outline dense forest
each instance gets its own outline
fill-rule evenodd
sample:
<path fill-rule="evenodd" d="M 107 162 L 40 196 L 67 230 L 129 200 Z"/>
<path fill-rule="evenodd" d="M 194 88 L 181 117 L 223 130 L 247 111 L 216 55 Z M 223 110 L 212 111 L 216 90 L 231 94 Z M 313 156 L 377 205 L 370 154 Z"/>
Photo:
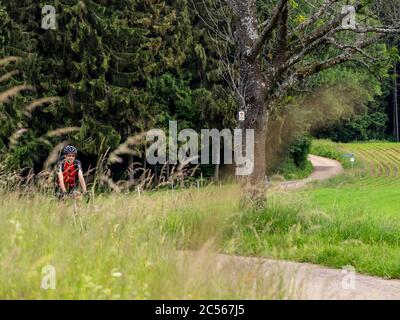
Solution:
<path fill-rule="evenodd" d="M 9 74 L 0 83 L 2 93 L 12 87 L 24 85 L 33 86 L 20 91 L 7 101 L 0 104 L 0 159 L 9 169 L 33 168 L 36 172 L 40 171 L 51 150 L 64 140 L 77 145 L 85 166 L 95 165 L 100 155 L 116 148 L 130 137 L 153 128 L 167 128 L 169 120 L 177 120 L 179 129 L 224 128 L 234 129 L 237 125 L 237 106 L 234 93 L 223 70 L 225 61 L 221 57 L 222 50 L 230 60 L 236 50 L 233 44 L 220 37 L 214 27 L 225 28 L 233 18 L 223 2 L 207 0 L 117 0 L 74 0 L 56 1 L 0 0 L 0 57 L 18 57 L 18 61 L 2 64 L 2 74 Z M 276 171 L 287 157 L 296 157 L 292 145 L 309 148 L 309 135 L 344 142 L 373 139 L 396 140 L 398 117 L 394 88 L 398 82 L 395 76 L 400 71 L 394 67 L 398 59 L 396 35 L 377 41 L 370 51 L 382 58 L 367 68 L 354 60 L 320 72 L 281 98 L 279 106 L 269 118 L 269 131 L 266 142 L 268 172 Z M 287 22 L 292 27 L 302 24 L 310 10 L 306 1 L 288 1 L 294 13 Z M 47 4 L 55 5 L 57 28 L 44 30 L 41 25 L 43 17 L 42 8 Z M 126 162 L 140 161 L 145 165 L 143 145 L 138 145 L 135 154 L 127 157 Z M 280 2 L 259 0 L 256 5 L 260 12 Z M 322 51 L 310 56 L 309 60 L 324 59 L 327 53 Z M 212 175 L 215 167 L 201 166 L 205 175 Z M 23 129 L 23 133 L 12 144 L 10 138 Z M 358 15 L 359 19 L 372 19 L 365 12 Z"/>

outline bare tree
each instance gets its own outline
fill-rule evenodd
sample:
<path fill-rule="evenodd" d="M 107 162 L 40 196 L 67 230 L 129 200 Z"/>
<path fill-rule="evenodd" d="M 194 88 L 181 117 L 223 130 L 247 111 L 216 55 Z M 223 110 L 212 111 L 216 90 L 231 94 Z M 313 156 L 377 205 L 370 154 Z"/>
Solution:
<path fill-rule="evenodd" d="M 234 58 L 226 56 L 221 63 L 225 65 L 225 76 L 230 82 L 236 97 L 238 111 L 245 111 L 245 121 L 239 121 L 240 129 L 255 129 L 255 169 L 250 178 L 251 185 L 258 185 L 264 181 L 266 167 L 265 156 L 265 146 L 268 118 L 285 96 L 315 74 L 343 63 L 351 61 L 367 68 L 383 57 L 375 56 L 367 49 L 386 37 L 400 32 L 399 0 L 354 1 L 352 6 L 356 15 L 355 27 L 342 24 L 350 13 L 342 10 L 349 1 L 331 0 L 315 0 L 301 1 L 302 14 L 287 0 L 268 1 L 244 0 L 224 0 L 231 10 L 232 19 L 225 19 L 232 24 L 221 30 L 219 22 L 214 19 L 207 20 L 210 28 L 218 38 L 234 45 L 236 50 Z M 213 6 L 224 7 L 220 0 L 215 0 Z M 296 16 L 302 17 L 298 23 L 294 23 Z M 212 10 L 208 9 L 207 16 L 211 16 Z"/>

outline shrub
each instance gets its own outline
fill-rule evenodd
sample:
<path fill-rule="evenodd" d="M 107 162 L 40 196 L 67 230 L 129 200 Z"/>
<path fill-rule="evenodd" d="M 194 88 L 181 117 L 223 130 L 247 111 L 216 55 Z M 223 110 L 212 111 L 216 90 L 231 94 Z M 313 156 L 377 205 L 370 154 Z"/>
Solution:
<path fill-rule="evenodd" d="M 299 137 L 290 145 L 288 150 L 289 154 L 289 158 L 293 159 L 294 163 L 297 167 L 304 168 L 307 161 L 307 157 L 310 151 L 312 141 L 311 137 L 307 135 L 304 135 Z"/>

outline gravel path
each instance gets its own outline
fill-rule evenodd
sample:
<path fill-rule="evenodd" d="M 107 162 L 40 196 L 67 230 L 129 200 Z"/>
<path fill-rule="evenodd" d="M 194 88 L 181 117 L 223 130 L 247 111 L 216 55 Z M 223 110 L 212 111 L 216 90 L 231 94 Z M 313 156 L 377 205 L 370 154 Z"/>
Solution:
<path fill-rule="evenodd" d="M 254 281 L 260 281 L 260 275 L 264 280 L 270 278 L 277 274 L 283 276 L 278 278 L 283 279 L 283 286 L 288 293 L 289 299 L 354 299 L 358 300 L 365 299 L 393 299 L 400 300 L 400 280 L 388 280 L 377 277 L 363 275 L 356 273 L 350 268 L 336 269 L 324 267 L 307 263 L 300 263 L 262 258 L 233 256 L 213 253 L 210 261 L 218 262 L 211 267 L 216 268 L 224 273 L 231 272 L 236 275 L 249 273 L 254 275 Z M 308 156 L 314 167 L 314 171 L 307 179 L 296 181 L 283 182 L 279 188 L 284 190 L 301 188 L 311 181 L 328 179 L 343 172 L 343 168 L 338 161 L 312 155 Z M 196 255 L 204 255 L 204 253 L 198 252 L 185 252 L 185 254 Z M 267 284 L 265 290 L 271 289 Z M 265 281 L 266 284 L 271 282 Z"/>
<path fill-rule="evenodd" d="M 301 263 L 253 257 L 245 257 L 195 251 L 178 252 L 185 260 L 195 264 L 199 261 L 211 261 L 215 263 L 201 264 L 204 272 L 211 273 L 220 272 L 224 275 L 229 274 L 233 277 L 232 281 L 243 279 L 253 281 L 254 287 L 265 292 L 284 292 L 284 297 L 288 299 L 298 299 L 313 300 L 317 299 L 330 300 L 374 300 L 379 299 L 400 300 L 400 280 L 389 280 L 355 273 L 351 268 L 335 269 L 307 263 Z"/>
<path fill-rule="evenodd" d="M 311 162 L 314 168 L 314 170 L 311 175 L 307 178 L 302 180 L 290 181 L 284 182 L 279 185 L 279 189 L 286 190 L 291 189 L 295 189 L 303 187 L 308 183 L 312 181 L 319 180 L 323 180 L 328 179 L 339 174 L 343 172 L 343 169 L 341 165 L 338 161 L 326 158 L 313 155 L 309 155 L 308 158 Z"/>

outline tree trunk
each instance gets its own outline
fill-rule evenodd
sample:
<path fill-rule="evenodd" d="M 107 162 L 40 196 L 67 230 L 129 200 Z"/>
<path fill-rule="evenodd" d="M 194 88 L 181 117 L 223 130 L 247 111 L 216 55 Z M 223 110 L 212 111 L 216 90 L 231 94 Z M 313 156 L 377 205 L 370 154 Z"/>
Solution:
<path fill-rule="evenodd" d="M 240 57 L 240 67 L 239 71 L 241 80 L 239 86 L 240 95 L 237 98 L 238 111 L 245 111 L 245 121 L 239 121 L 239 128 L 243 130 L 243 135 L 246 135 L 246 129 L 253 129 L 255 138 L 254 153 L 254 170 L 248 180 L 253 185 L 258 185 L 263 184 L 265 176 L 266 165 L 265 160 L 266 124 L 265 98 L 266 84 L 258 57 L 250 56 L 249 51 L 258 37 L 256 7 L 256 1 L 252 0 L 246 1 L 238 1 L 236 34 Z M 244 149 L 245 150 L 246 139 L 243 139 Z"/>
<path fill-rule="evenodd" d="M 219 181 L 219 173 L 220 165 L 218 162 L 215 166 L 214 176 L 214 180 L 215 182 Z"/>
<path fill-rule="evenodd" d="M 242 204 L 264 208 L 266 201 L 265 179 L 266 163 L 266 120 L 267 116 L 265 99 L 266 83 L 262 71 L 260 60 L 256 57 L 249 54 L 258 36 L 258 31 L 256 9 L 256 1 L 252 0 L 245 1 L 237 1 L 236 39 L 239 51 L 239 73 L 240 77 L 239 92 L 237 99 L 238 111 L 245 111 L 245 119 L 239 122 L 239 128 L 242 129 L 243 139 L 243 149 L 246 150 L 246 141 L 245 137 L 247 129 L 254 129 L 254 169 L 251 175 L 243 179 L 245 186 L 245 192 L 242 198 Z"/>
<path fill-rule="evenodd" d="M 262 128 L 260 124 L 260 127 L 257 127 L 255 131 L 255 135 L 254 158 L 254 170 L 251 176 L 251 183 L 254 184 L 264 183 L 266 171 L 266 137 L 267 131 L 265 125 Z"/>

